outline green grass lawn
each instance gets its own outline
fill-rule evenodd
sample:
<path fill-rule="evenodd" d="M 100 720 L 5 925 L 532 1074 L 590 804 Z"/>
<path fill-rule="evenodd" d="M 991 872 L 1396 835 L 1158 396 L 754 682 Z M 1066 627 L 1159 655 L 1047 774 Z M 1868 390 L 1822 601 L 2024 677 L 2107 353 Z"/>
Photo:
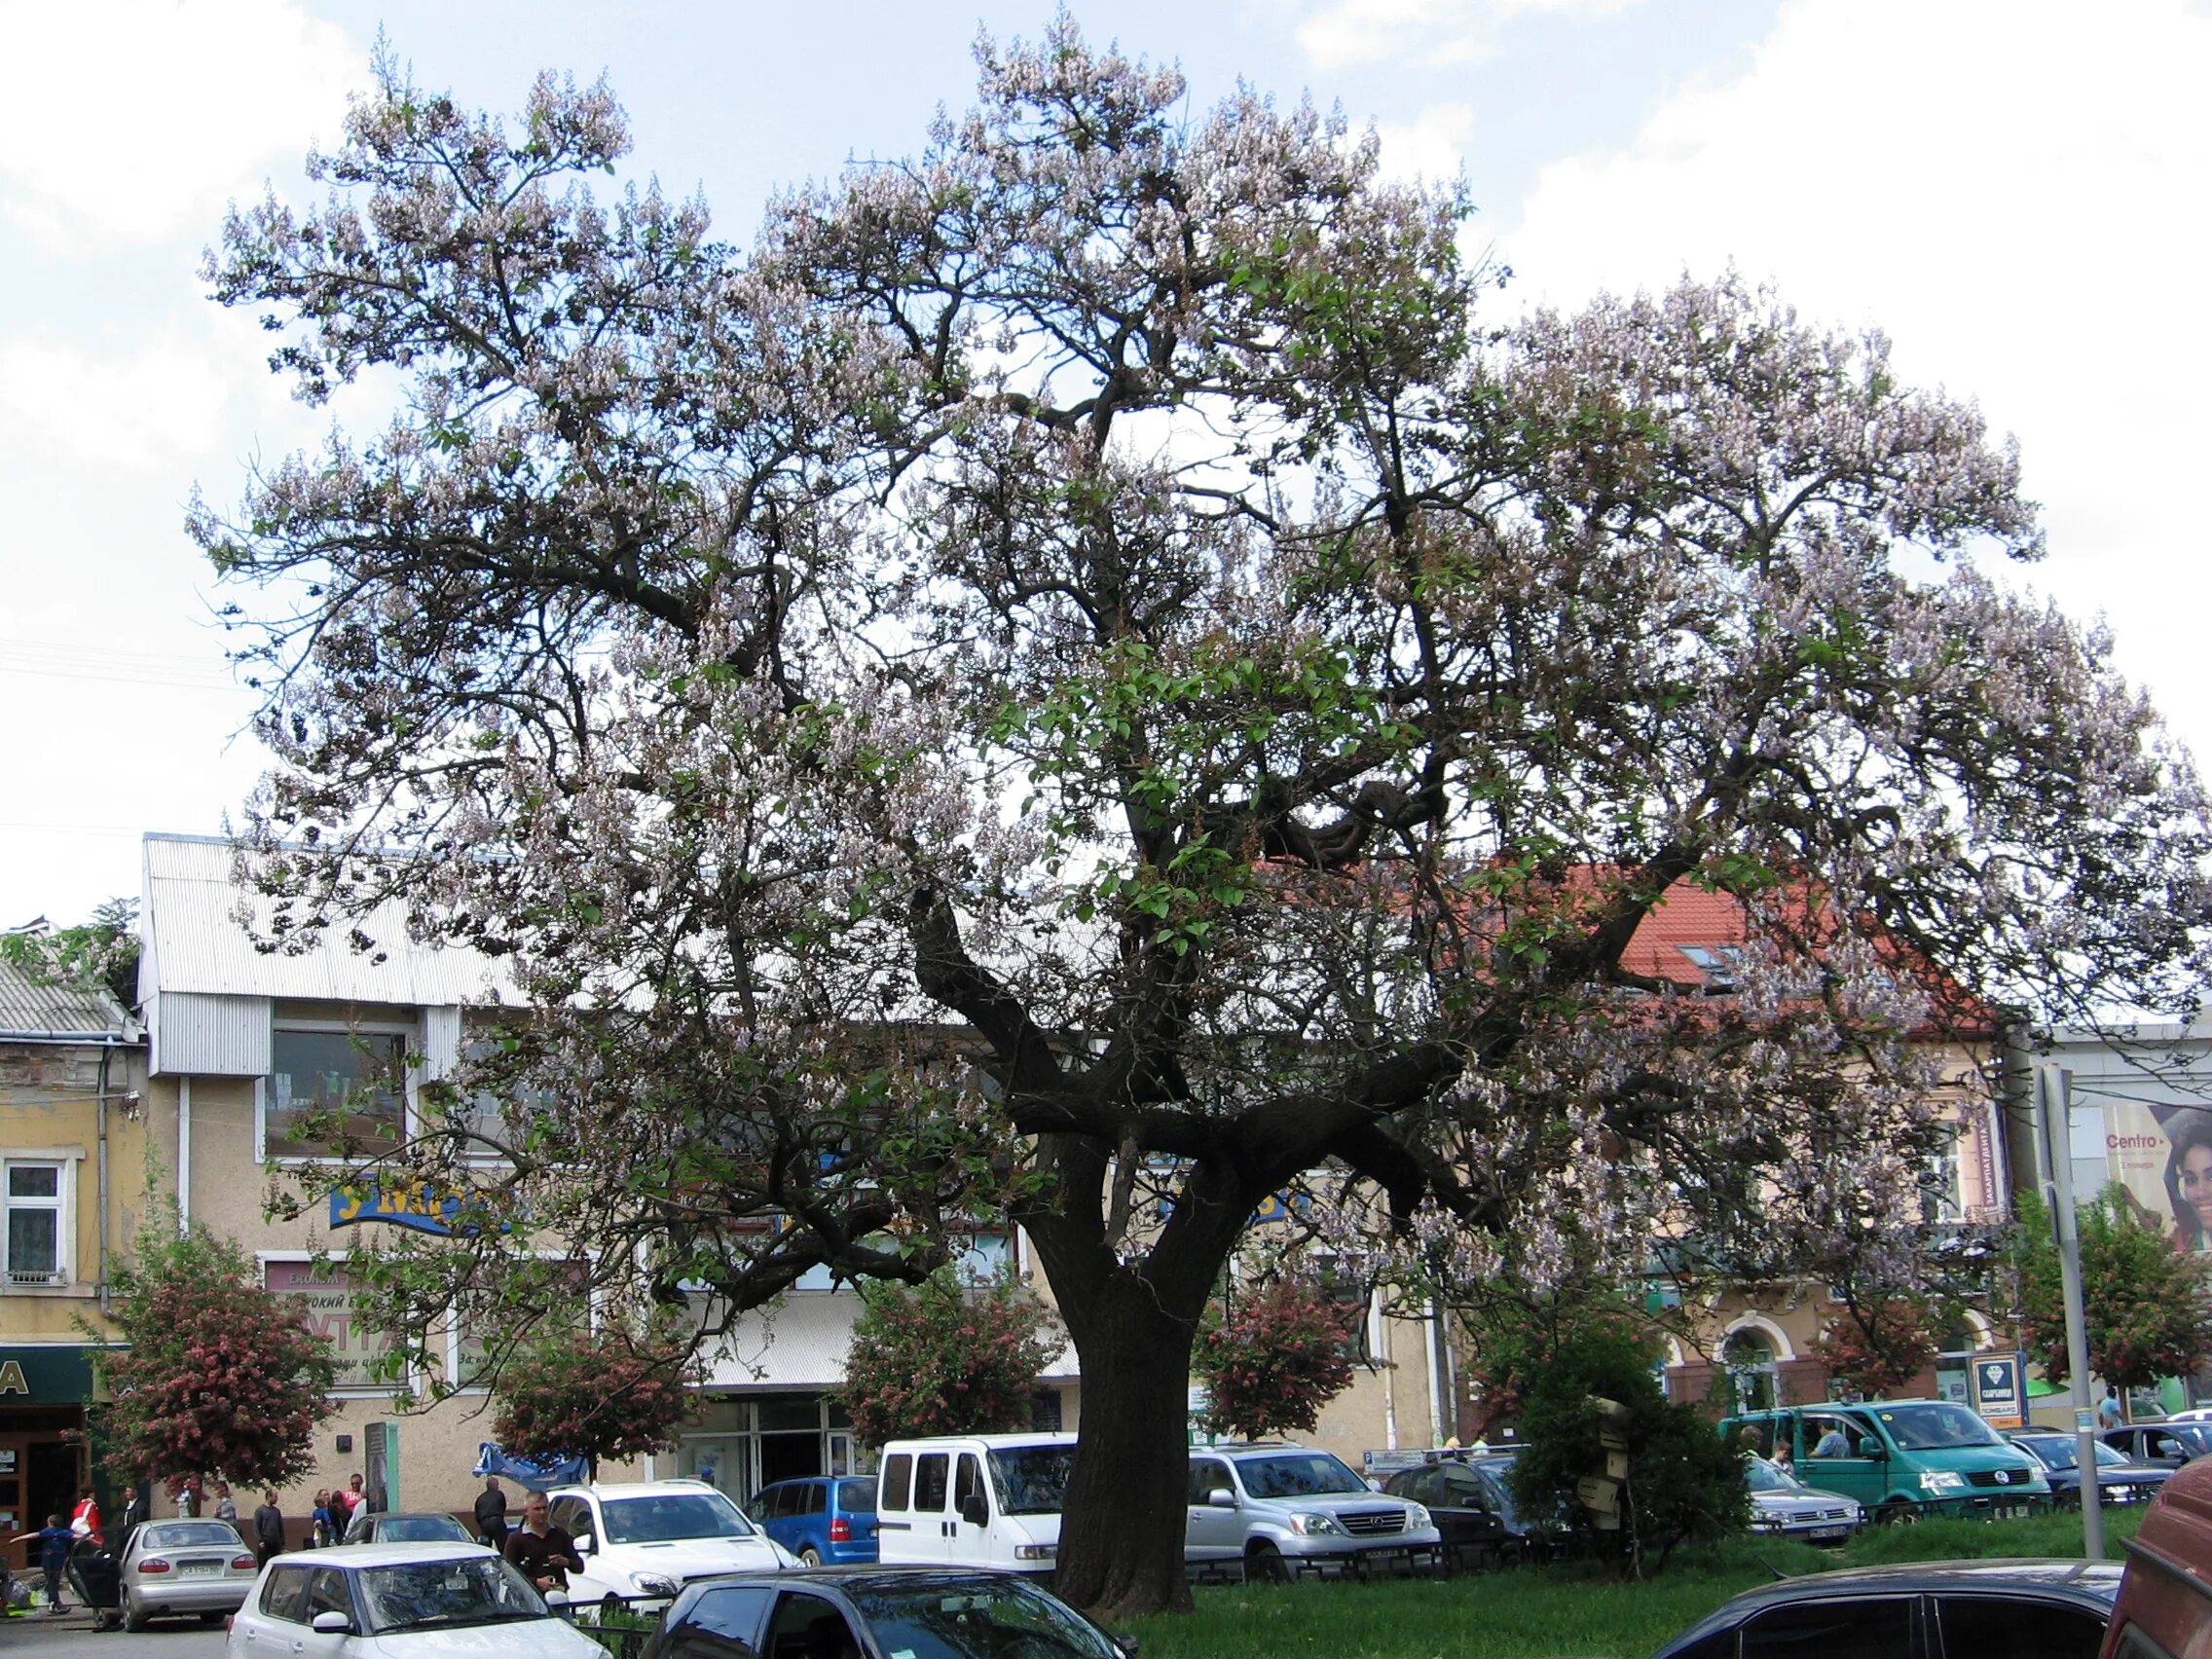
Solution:
<path fill-rule="evenodd" d="M 1733 1595 L 1777 1576 L 1880 1563 L 2001 1556 L 2080 1555 L 2083 1537 L 2078 1517 L 2009 1523 L 1938 1522 L 1910 1528 L 1871 1529 L 1842 1552 L 1748 1538 L 1679 1556 L 1665 1571 L 1641 1582 L 1608 1581 L 1582 1565 L 1502 1571 L 1443 1580 L 1306 1581 L 1284 1586 L 1201 1586 L 1196 1591 L 1197 1612 L 1186 1617 L 1157 1617 L 1129 1623 L 1147 1659 L 1265 1659 L 1276 1655 L 1327 1655 L 1329 1659 L 1539 1659 L 1563 1655 L 1638 1659 Z M 2107 1515 L 2108 1552 L 2118 1560 L 2120 1540 L 2132 1535 L 2141 1511 Z"/>

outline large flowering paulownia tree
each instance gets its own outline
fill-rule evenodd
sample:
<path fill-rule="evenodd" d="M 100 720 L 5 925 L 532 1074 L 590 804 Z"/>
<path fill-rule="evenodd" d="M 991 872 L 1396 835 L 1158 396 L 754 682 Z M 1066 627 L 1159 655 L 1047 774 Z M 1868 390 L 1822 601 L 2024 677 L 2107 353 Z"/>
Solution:
<path fill-rule="evenodd" d="M 1979 571 L 2040 548 L 2015 463 L 1970 408 L 1899 385 L 1880 339 L 1823 334 L 1729 280 L 1491 325 L 1456 245 L 1467 204 L 1381 176 L 1372 140 L 1249 93 L 1193 116 L 1178 74 L 1088 49 L 1063 20 L 1037 47 L 982 48 L 979 102 L 917 154 L 781 198 L 750 250 L 713 240 L 702 204 L 585 188 L 626 154 L 628 128 L 608 92 L 543 79 L 516 123 L 466 113 L 388 69 L 316 167 L 329 201 L 235 211 L 206 269 L 217 298 L 263 314 L 304 397 L 365 377 L 402 391 L 390 424 L 257 475 L 240 510 L 195 509 L 196 537 L 248 602 L 275 768 L 255 804 L 248 864 L 277 900 L 280 947 L 398 898 L 422 935 L 500 957 L 531 1012 L 477 1047 L 451 1112 L 383 1162 L 451 1182 L 466 1135 L 504 1161 L 482 1184 L 528 1224 L 401 1246 L 380 1295 L 400 1331 L 459 1297 L 477 1329 L 535 1316 L 500 1275 L 527 1248 L 592 1265 L 601 1297 L 692 1305 L 708 1343 L 812 1269 L 919 1282 L 979 1225 L 1025 1228 L 1079 1354 L 1085 1392 L 1058 1582 L 1078 1603 L 1124 1611 L 1181 1604 L 1187 1355 L 1211 1289 L 1256 1204 L 1316 1170 L 1309 1210 L 1342 1261 L 1545 1282 L 1741 1204 L 1762 1177 L 1761 1233 L 1851 1240 L 1908 1209 L 1931 1109 L 1903 1031 L 1940 1027 L 1957 983 L 2073 1014 L 2096 999 L 2172 1006 L 2207 919 L 2198 789 L 2093 636 Z M 1620 966 L 1639 920 L 1685 883 L 1737 896 L 1748 915 L 1731 996 L 1684 996 Z"/>

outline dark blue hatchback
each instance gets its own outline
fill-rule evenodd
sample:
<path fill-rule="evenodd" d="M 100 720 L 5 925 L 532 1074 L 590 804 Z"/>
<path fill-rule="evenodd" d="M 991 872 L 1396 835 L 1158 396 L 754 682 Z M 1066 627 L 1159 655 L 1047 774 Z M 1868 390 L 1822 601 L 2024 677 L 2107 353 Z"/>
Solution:
<path fill-rule="evenodd" d="M 807 1566 L 873 1564 L 878 1556 L 876 1483 L 872 1477 L 816 1477 L 782 1481 L 763 1488 L 747 1506 L 746 1512 L 776 1542 L 799 1557 Z"/>

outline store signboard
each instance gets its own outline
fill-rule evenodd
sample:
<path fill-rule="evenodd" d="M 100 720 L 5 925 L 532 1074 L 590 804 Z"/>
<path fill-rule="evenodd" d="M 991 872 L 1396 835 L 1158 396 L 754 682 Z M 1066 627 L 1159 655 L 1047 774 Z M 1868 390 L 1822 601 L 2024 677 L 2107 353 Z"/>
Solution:
<path fill-rule="evenodd" d="M 369 1389 L 391 1386 L 375 1376 L 375 1366 L 388 1346 L 383 1335 L 363 1324 L 354 1308 L 351 1282 L 342 1269 L 318 1272 L 314 1263 L 275 1261 L 265 1263 L 266 1288 L 293 1303 L 310 1332 L 330 1346 L 337 1368 L 334 1385 L 342 1389 Z"/>
<path fill-rule="evenodd" d="M 1970 1384 L 1973 1409 L 1991 1425 L 2000 1428 L 2018 1428 L 2026 1426 L 2025 1364 L 2021 1352 L 1977 1352 L 1970 1363 Z"/>
<path fill-rule="evenodd" d="M 0 1346 L 0 1407 L 19 1405 L 81 1405 L 93 1397 L 92 1357 L 99 1351 L 94 1346 L 79 1344 L 30 1344 Z"/>

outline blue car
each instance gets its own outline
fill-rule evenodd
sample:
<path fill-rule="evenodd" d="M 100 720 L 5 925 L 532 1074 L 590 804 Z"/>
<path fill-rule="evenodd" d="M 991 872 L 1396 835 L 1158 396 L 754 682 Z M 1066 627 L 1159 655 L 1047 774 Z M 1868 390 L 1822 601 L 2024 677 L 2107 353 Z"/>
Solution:
<path fill-rule="evenodd" d="M 876 1481 L 871 1477 L 815 1477 L 778 1482 L 763 1488 L 747 1506 L 747 1513 L 777 1543 L 798 1556 L 806 1566 L 874 1564 L 878 1558 Z"/>

